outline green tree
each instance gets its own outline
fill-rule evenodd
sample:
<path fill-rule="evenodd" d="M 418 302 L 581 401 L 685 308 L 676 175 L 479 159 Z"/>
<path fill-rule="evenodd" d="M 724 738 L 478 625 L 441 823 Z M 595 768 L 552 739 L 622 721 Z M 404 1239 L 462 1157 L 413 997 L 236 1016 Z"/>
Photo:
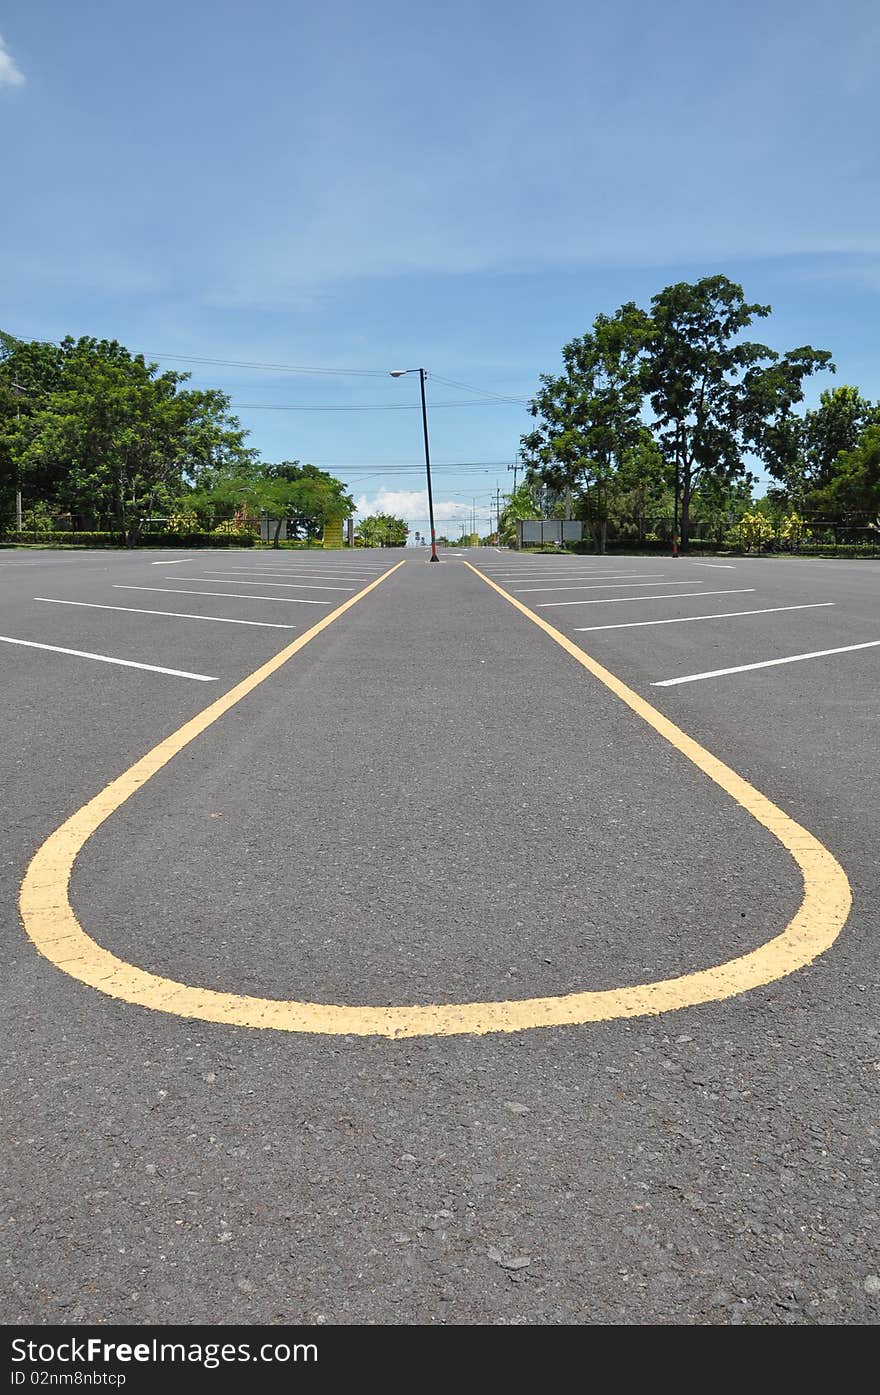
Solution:
<path fill-rule="evenodd" d="M 540 511 L 534 501 L 532 491 L 525 482 L 509 495 L 500 515 L 499 531 L 500 539 L 509 546 L 516 542 L 516 522 L 520 520 L 536 519 L 540 517 Z"/>
<path fill-rule="evenodd" d="M 710 476 L 704 479 L 694 492 L 691 508 L 691 523 L 701 525 L 701 536 L 708 536 L 717 543 L 722 543 L 727 535 L 737 527 L 742 517 L 753 508 L 752 489 L 757 477 L 747 472 L 739 479 L 729 482 Z"/>
<path fill-rule="evenodd" d="M 284 461 L 277 464 L 269 464 L 264 467 L 266 480 L 289 483 L 297 487 L 289 498 L 287 517 L 288 525 L 296 538 L 301 533 L 307 538 L 319 537 L 326 519 L 351 516 L 354 506 L 353 500 L 346 490 L 345 484 L 312 464 L 301 465 L 299 461 Z"/>
<path fill-rule="evenodd" d="M 365 517 L 357 525 L 357 535 L 365 547 L 405 546 L 409 530 L 405 520 L 386 514 L 377 514 Z"/>
<path fill-rule="evenodd" d="M 795 414 L 794 409 L 804 398 L 803 380 L 813 372 L 822 368 L 835 369 L 827 352 L 804 346 L 786 354 L 767 365 L 755 365 L 746 372 L 743 383 L 742 423 L 744 438 L 760 458 L 768 472 L 779 483 L 773 494 L 780 503 L 803 508 L 806 486 L 806 419 Z"/>
<path fill-rule="evenodd" d="M 807 495 L 818 495 L 815 505 L 823 508 L 822 495 L 833 487 L 839 468 L 839 457 L 857 450 L 866 431 L 871 427 L 880 426 L 880 403 L 874 404 L 862 396 L 856 386 L 842 385 L 836 389 L 823 391 L 818 408 L 807 412 L 803 424 L 803 466 Z"/>
<path fill-rule="evenodd" d="M 816 491 L 813 497 L 819 507 L 840 515 L 844 518 L 859 520 L 867 516 L 877 519 L 880 514 L 880 423 L 868 427 L 855 447 L 851 450 L 842 452 L 836 457 L 831 478 L 824 489 Z"/>
<path fill-rule="evenodd" d="M 278 464 L 252 465 L 243 474 L 229 473 L 215 474 L 210 486 L 194 492 L 184 502 L 213 517 L 219 513 L 229 516 L 244 502 L 252 512 L 265 515 L 275 523 L 273 546 L 279 547 L 282 523 L 289 520 L 295 529 L 304 528 L 307 537 L 319 536 L 325 519 L 348 516 L 353 508 L 353 500 L 345 493 L 345 484 L 310 464 L 302 466 L 297 461 L 286 461 Z"/>
<path fill-rule="evenodd" d="M 32 368 L 26 413 L 18 416 L 12 438 L 11 462 L 33 499 L 68 511 L 87 527 L 96 518 L 109 517 L 128 541 L 134 541 L 144 519 L 158 509 L 168 512 L 186 480 L 205 470 L 252 461 L 253 453 L 244 446 L 245 433 L 228 411 L 230 399 L 215 390 L 184 390 L 188 375 L 162 372 L 115 341 L 66 338 L 59 346 L 27 345 L 6 338 L 0 346 L 2 378 L 6 385 L 18 383 L 25 370 Z"/>
<path fill-rule="evenodd" d="M 744 456 L 749 448 L 767 442 L 771 423 L 785 422 L 798 396 L 803 378 L 818 368 L 831 366 L 829 352 L 806 347 L 781 357 L 772 348 L 741 338 L 754 319 L 769 316 L 770 306 L 746 303 L 742 287 L 719 274 L 691 284 L 683 282 L 667 287 L 652 299 L 652 329 L 645 357 L 642 380 L 653 410 L 655 429 L 672 477 L 683 547 L 687 545 L 691 504 L 695 489 L 709 478 L 729 484 L 745 473 Z"/>
<path fill-rule="evenodd" d="M 22 460 L 26 446 L 33 436 L 32 419 L 41 404 L 57 383 L 60 371 L 61 349 L 57 346 L 36 341 L 26 342 L 0 331 L 0 526 L 8 526 L 14 515 L 16 489 L 27 483 L 31 509 L 36 503 L 42 506 L 41 516 L 51 517 L 46 499 L 52 492 L 51 483 L 32 470 L 27 479 L 23 479 Z"/>
<path fill-rule="evenodd" d="M 618 533 L 642 543 L 653 520 L 668 512 L 671 505 L 668 474 L 662 452 L 648 429 L 641 426 L 636 442 L 623 453 L 618 469 L 617 484 L 613 521 Z"/>
<path fill-rule="evenodd" d="M 640 412 L 643 396 L 640 361 L 651 327 L 643 311 L 630 301 L 612 316 L 598 315 L 591 332 L 563 346 L 564 372 L 558 376 L 541 375 L 541 387 L 528 408 L 539 424 L 521 439 L 527 461 L 551 488 L 564 494 L 566 519 L 571 517 L 574 491 L 578 491 L 580 512 L 592 528 L 598 550 L 604 552 L 609 515 L 618 484 L 618 473 L 625 458 L 641 440 Z"/>

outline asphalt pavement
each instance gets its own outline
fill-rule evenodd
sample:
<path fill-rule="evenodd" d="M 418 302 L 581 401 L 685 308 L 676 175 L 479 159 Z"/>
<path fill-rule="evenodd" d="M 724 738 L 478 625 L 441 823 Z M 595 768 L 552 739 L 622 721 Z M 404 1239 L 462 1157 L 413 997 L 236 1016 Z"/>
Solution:
<path fill-rule="evenodd" d="M 503 1324 L 875 1323 L 880 1312 L 877 771 L 880 657 L 880 561 L 519 556 L 489 548 L 443 555 L 439 566 L 415 548 L 391 552 L 0 552 L 0 760 L 4 792 L 0 874 L 4 960 L 5 1267 L 0 1318 L 12 1322 Z M 459 1005 L 532 1002 L 688 977 L 759 951 L 796 917 L 804 889 L 798 862 L 753 816 L 533 619 L 537 616 L 768 798 L 835 858 L 852 888 L 853 908 L 837 939 L 811 963 L 755 988 L 670 1011 L 512 1030 L 454 1025 Z M 246 687 L 84 839 L 68 897 L 80 930 L 119 960 L 186 991 L 135 1000 L 125 974 L 92 987 L 77 955 L 43 957 L 17 912 L 18 891 L 31 860 L 65 819 L 239 683 Z M 438 1006 L 454 1026 L 410 1036 L 324 1029 L 304 1031 L 212 1019 L 211 999 L 384 1010 Z M 296 650 L 257 684 L 248 678 L 286 649 Z"/>

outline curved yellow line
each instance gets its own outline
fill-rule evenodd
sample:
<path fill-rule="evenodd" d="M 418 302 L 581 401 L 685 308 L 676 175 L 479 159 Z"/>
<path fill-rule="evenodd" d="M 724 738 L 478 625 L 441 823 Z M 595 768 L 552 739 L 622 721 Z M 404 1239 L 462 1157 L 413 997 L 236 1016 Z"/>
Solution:
<path fill-rule="evenodd" d="M 396 567 L 359 592 L 143 757 L 67 820 L 43 844 L 30 863 L 21 887 L 20 906 L 25 929 L 41 954 L 66 973 L 112 997 L 150 1009 L 223 1024 L 317 1034 L 402 1037 L 506 1032 L 656 1014 L 729 998 L 792 973 L 814 960 L 831 945 L 846 921 L 852 898 L 846 873 L 830 852 L 812 835 L 566 637 L 467 562 L 471 570 L 536 625 L 773 834 L 790 853 L 802 873 L 804 890 L 800 908 L 783 931 L 759 948 L 714 967 L 672 978 L 628 987 L 510 1001 L 394 1006 L 352 1006 L 270 999 L 193 987 L 141 970 L 100 947 L 79 925 L 69 900 L 68 887 L 75 859 L 94 831 L 178 752 L 279 668 L 301 648 L 394 571 Z"/>

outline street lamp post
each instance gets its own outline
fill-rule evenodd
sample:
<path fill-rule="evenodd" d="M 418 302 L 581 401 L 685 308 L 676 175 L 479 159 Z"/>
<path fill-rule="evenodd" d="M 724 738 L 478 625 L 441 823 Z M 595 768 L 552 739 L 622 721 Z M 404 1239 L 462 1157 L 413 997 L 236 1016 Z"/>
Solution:
<path fill-rule="evenodd" d="M 432 491 L 425 386 L 426 373 L 424 368 L 404 370 L 392 370 L 389 375 L 396 378 L 415 372 L 419 373 L 420 385 L 426 471 L 428 503 L 431 540 L 431 562 L 440 561 L 437 552 Z"/>

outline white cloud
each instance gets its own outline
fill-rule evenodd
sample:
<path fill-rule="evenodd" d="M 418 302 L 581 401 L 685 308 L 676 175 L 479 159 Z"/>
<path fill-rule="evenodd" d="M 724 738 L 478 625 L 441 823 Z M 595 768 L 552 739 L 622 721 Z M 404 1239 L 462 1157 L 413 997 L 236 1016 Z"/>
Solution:
<path fill-rule="evenodd" d="M 372 500 L 363 494 L 356 502 L 356 516 L 360 518 L 378 513 L 389 514 L 403 519 L 409 523 L 421 523 L 428 519 L 427 490 L 389 490 L 382 487 Z M 434 505 L 435 522 L 455 521 L 471 518 L 471 505 L 451 500 L 435 500 Z"/>
<path fill-rule="evenodd" d="M 0 38 L 0 88 L 7 86 L 11 87 L 23 85 L 25 81 L 24 74 L 20 71 L 14 59 L 8 50 L 1 35 Z"/>

